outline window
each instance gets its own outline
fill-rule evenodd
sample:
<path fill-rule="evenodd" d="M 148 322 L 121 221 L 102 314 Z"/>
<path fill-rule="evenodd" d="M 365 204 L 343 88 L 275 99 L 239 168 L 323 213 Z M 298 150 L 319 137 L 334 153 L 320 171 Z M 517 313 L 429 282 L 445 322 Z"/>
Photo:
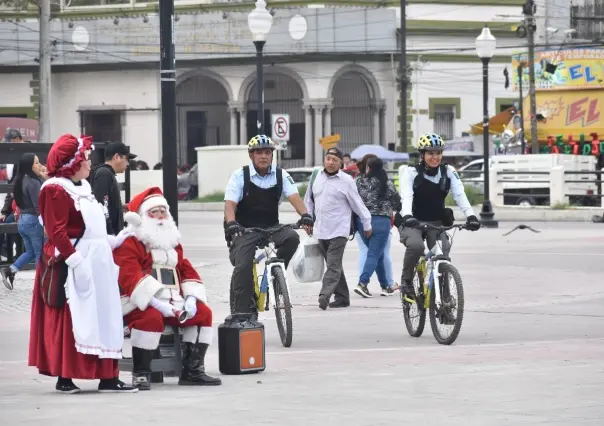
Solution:
<path fill-rule="evenodd" d="M 454 133 L 454 122 L 456 114 L 455 113 L 455 105 L 443 104 L 434 104 L 434 132 L 440 135 L 445 140 L 449 140 L 453 139 Z"/>
<path fill-rule="evenodd" d="M 309 172 L 303 171 L 291 171 L 287 172 L 289 173 L 291 177 L 297 185 L 298 184 L 309 183 L 311 175 L 312 175 L 312 171 L 307 171 Z"/>
<path fill-rule="evenodd" d="M 85 111 L 81 112 L 84 129 L 85 134 L 92 137 L 94 142 L 123 142 L 122 137 L 121 111 L 100 111 Z"/>

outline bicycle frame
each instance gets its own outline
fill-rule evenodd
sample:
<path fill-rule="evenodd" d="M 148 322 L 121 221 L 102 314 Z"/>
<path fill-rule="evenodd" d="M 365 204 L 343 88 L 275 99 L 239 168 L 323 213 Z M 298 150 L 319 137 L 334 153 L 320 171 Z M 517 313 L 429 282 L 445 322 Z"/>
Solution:
<path fill-rule="evenodd" d="M 429 306 L 429 296 L 433 286 L 434 286 L 436 307 L 441 308 L 441 295 L 440 291 L 442 274 L 440 272 L 440 265 L 444 263 L 451 264 L 451 261 L 438 257 L 444 255 L 441 245 L 438 240 L 431 251 L 432 255 L 426 259 L 426 255 L 429 253 L 427 249 L 424 255 L 425 262 L 429 262 L 432 264 L 431 277 L 426 277 L 433 279 L 428 281 L 428 287 L 427 296 L 425 303 Z M 424 286 L 426 285 L 424 281 Z M 426 248 L 427 244 L 425 244 Z"/>
<path fill-rule="evenodd" d="M 267 295 L 270 294 L 270 288 L 274 288 L 274 278 L 272 273 L 270 273 L 275 266 L 280 266 L 284 272 L 286 288 L 289 296 L 291 296 L 289 284 L 286 274 L 286 270 L 284 262 L 278 261 L 270 261 L 276 258 L 276 251 L 272 242 L 265 247 L 256 251 L 257 254 L 254 259 L 253 263 L 254 285 L 259 288 L 259 294 L 262 294 L 261 283 L 261 276 L 264 280 L 265 274 L 268 282 L 267 291 Z M 265 264 L 264 272 L 260 275 L 257 274 L 257 267 L 263 260 Z M 273 309 L 276 309 L 276 298 L 273 298 L 272 303 Z M 266 310 L 264 307 L 261 313 Z"/>
<path fill-rule="evenodd" d="M 267 240 L 263 248 L 259 248 L 256 250 L 253 262 L 254 289 L 259 288 L 258 295 L 262 294 L 260 286 L 258 282 L 257 265 L 264 260 L 265 264 L 264 272 L 261 276 L 264 278 L 269 270 L 271 272 L 266 278 L 268 282 L 268 286 L 266 294 L 270 294 L 269 288 L 274 285 L 274 280 L 272 270 L 275 266 L 281 266 L 284 275 L 286 290 L 290 297 L 290 289 L 286 274 L 286 270 L 284 262 L 277 258 L 274 243 Z M 256 232 L 270 234 L 272 230 L 251 227 L 253 228 L 246 228 L 246 232 Z M 291 225 L 281 225 L 273 229 L 280 229 L 286 227 L 290 227 L 293 229 L 300 229 L 296 223 Z M 275 300 L 273 300 L 273 307 L 275 310 L 277 306 Z M 262 310 L 258 309 L 261 313 L 265 310 L 264 307 Z"/>
<path fill-rule="evenodd" d="M 430 295 L 431 291 L 435 290 L 435 303 L 437 308 L 441 308 L 441 281 L 442 273 L 440 273 L 440 264 L 452 264 L 450 258 L 443 253 L 441 237 L 443 233 L 448 240 L 453 241 L 446 230 L 457 228 L 458 229 L 464 229 L 465 225 L 455 225 L 448 227 L 438 227 L 425 223 L 420 225 L 420 229 L 433 229 L 441 232 L 437 235 L 436 243 L 431 250 L 427 246 L 427 242 L 424 240 L 425 251 L 419 263 L 419 267 L 423 273 L 424 279 L 423 287 L 425 296 L 424 305 L 424 309 L 429 309 L 430 301 Z M 430 276 L 427 276 L 428 262 L 432 265 Z"/>

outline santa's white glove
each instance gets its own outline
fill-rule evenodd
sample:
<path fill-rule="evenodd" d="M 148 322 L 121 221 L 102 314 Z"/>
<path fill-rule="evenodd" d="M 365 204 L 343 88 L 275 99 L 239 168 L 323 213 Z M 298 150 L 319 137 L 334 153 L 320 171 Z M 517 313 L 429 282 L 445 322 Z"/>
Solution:
<path fill-rule="evenodd" d="M 161 301 L 157 298 L 153 297 L 150 302 L 150 306 L 151 306 L 161 312 L 164 317 L 175 317 L 175 313 L 173 312 L 177 309 L 172 304 L 165 302 Z"/>
<path fill-rule="evenodd" d="M 193 296 L 187 296 L 184 305 L 184 309 L 187 313 L 187 319 L 189 319 L 195 316 L 197 312 L 197 299 Z"/>
<path fill-rule="evenodd" d="M 107 236 L 111 249 L 114 250 L 122 245 L 122 244 L 125 240 L 131 236 L 136 235 L 130 227 L 128 227 L 124 229 L 116 236 L 110 235 Z"/>

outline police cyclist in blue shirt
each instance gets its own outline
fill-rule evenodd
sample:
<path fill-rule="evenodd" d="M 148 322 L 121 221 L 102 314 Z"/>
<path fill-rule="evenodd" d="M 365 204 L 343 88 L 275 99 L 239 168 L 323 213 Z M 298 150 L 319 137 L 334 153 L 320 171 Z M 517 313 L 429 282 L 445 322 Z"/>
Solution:
<path fill-rule="evenodd" d="M 236 313 L 255 313 L 254 298 L 253 259 L 261 235 L 256 232 L 244 232 L 245 228 L 271 228 L 279 224 L 279 206 L 282 199 L 286 197 L 301 217 L 298 224 L 311 234 L 314 220 L 308 212 L 291 176 L 279 167 L 272 168 L 273 153 L 276 147 L 272 140 L 267 135 L 256 135 L 248 142 L 248 150 L 251 163 L 235 171 L 230 178 L 225 191 L 225 237 L 229 246 L 231 263 L 234 267 L 231 283 L 231 305 Z M 277 256 L 283 259 L 287 267 L 299 244 L 299 235 L 294 229 L 286 227 L 274 233 L 271 238 L 277 249 Z"/>
<path fill-rule="evenodd" d="M 396 219 L 396 224 L 399 228 L 400 239 L 406 248 L 401 280 L 402 286 L 401 290 L 407 298 L 415 299 L 415 294 L 412 282 L 415 267 L 424 251 L 424 237 L 430 249 L 436 244 L 437 238 L 441 238 L 443 251 L 446 253 L 448 249 L 448 241 L 444 233 L 439 236 L 437 231 L 433 230 L 424 231 L 415 227 L 421 222 L 427 222 L 437 226 L 449 226 L 453 224 L 454 219 L 452 210 L 445 207 L 445 200 L 450 190 L 456 203 L 467 218 L 466 228 L 474 231 L 480 229 L 480 224 L 465 193 L 463 184 L 453 167 L 442 163 L 443 151 L 445 147 L 445 143 L 439 134 L 424 134 L 419 138 L 417 146 L 421 160 L 419 164 L 414 167 L 408 167 L 401 183 L 402 201 L 402 209 L 400 214 Z"/>

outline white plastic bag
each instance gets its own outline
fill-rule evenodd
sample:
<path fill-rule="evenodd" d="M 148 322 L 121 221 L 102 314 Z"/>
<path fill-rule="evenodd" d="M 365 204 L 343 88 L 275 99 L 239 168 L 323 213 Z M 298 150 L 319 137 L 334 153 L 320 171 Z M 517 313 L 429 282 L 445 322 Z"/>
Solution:
<path fill-rule="evenodd" d="M 324 272 L 324 258 L 317 239 L 313 237 L 309 237 L 300 244 L 290 263 L 297 281 L 301 283 L 316 282 L 322 280 Z"/>

